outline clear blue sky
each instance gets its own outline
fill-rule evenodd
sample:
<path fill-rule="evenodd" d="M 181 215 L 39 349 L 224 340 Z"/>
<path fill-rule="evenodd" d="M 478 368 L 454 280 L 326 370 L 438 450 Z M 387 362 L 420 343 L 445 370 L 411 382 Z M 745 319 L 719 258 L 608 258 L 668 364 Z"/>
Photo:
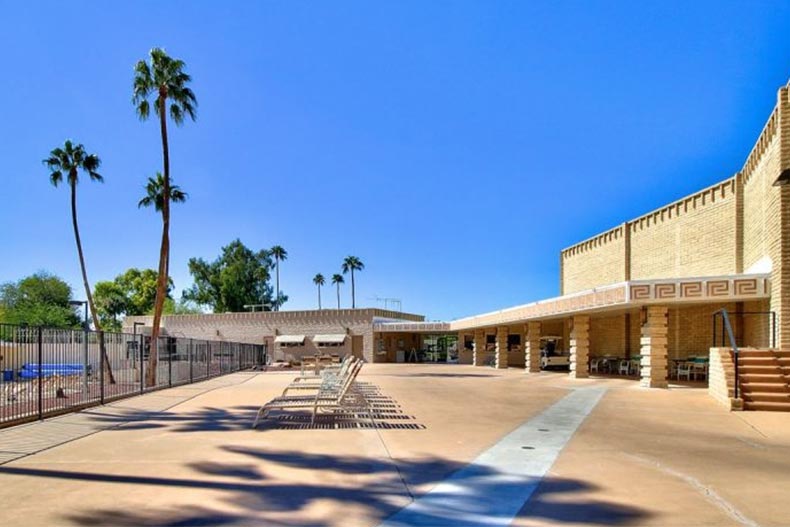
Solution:
<path fill-rule="evenodd" d="M 221 246 L 237 237 L 254 249 L 283 245 L 291 254 L 280 275 L 291 309 L 315 307 L 314 273 L 336 273 L 344 255 L 358 255 L 367 265 L 358 280 L 358 303 L 375 306 L 374 296 L 402 298 L 404 309 L 436 318 L 456 318 L 558 294 L 558 252 L 566 246 L 735 173 L 740 168 L 790 72 L 790 5 L 785 2 L 503 2 L 160 2 L 0 2 L 4 74 L 0 76 L 2 169 L 0 281 L 14 280 L 42 268 L 66 278 L 83 298 L 69 216 L 68 191 L 51 187 L 40 159 L 69 137 L 101 156 L 106 184 L 80 183 L 79 214 L 91 281 L 110 279 L 130 266 L 156 267 L 160 223 L 153 211 L 136 209 L 145 179 L 162 168 L 157 124 L 138 122 L 130 102 L 133 64 L 156 45 L 186 61 L 200 105 L 198 121 L 171 131 L 172 175 L 191 197 L 173 211 L 171 270 L 179 293 L 191 283 L 186 264 L 189 257 L 215 258 Z"/>

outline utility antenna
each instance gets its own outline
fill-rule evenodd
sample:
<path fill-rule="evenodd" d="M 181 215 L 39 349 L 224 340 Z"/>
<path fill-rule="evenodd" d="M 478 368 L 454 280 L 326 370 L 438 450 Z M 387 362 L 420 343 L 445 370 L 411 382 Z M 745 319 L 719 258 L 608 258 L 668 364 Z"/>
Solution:
<path fill-rule="evenodd" d="M 378 297 L 377 294 L 374 298 L 376 302 L 383 302 L 384 308 L 386 310 L 390 310 L 390 307 L 394 311 L 402 311 L 402 303 L 401 299 L 397 298 L 385 297 Z"/>

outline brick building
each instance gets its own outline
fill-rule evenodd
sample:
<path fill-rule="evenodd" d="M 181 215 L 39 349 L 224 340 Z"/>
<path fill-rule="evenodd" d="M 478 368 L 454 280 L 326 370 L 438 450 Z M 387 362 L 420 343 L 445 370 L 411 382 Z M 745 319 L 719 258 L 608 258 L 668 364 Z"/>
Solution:
<path fill-rule="evenodd" d="M 525 367 L 530 371 L 538 371 L 540 338 L 550 334 L 563 338 L 571 353 L 571 377 L 587 377 L 592 358 L 605 356 L 636 357 L 643 386 L 666 387 L 672 361 L 708 354 L 716 336 L 722 346 L 721 321 L 714 336 L 714 314 L 724 307 L 730 314 L 738 347 L 790 349 L 790 277 L 790 189 L 777 183 L 790 175 L 790 92 L 787 85 L 778 91 L 777 103 L 741 170 L 727 179 L 565 249 L 560 254 L 560 296 L 449 322 L 445 330 L 458 336 L 461 362 Z M 409 324 L 377 324 L 377 330 L 409 333 Z"/>
<path fill-rule="evenodd" d="M 427 324 L 421 316 L 372 309 L 182 316 L 164 317 L 163 326 L 168 333 L 201 338 L 224 338 L 249 342 L 265 342 L 286 358 L 316 352 L 315 335 L 347 335 L 339 349 L 375 362 L 394 361 L 440 335 L 457 338 L 459 361 L 479 365 L 492 362 L 496 367 L 518 366 L 537 371 L 540 338 L 549 334 L 563 338 L 571 353 L 571 377 L 587 377 L 591 356 L 638 357 L 639 373 L 643 386 L 664 387 L 672 361 L 694 355 L 707 355 L 714 340 L 713 313 L 725 307 L 731 314 L 738 346 L 790 349 L 790 187 L 776 184 L 790 175 L 790 89 L 786 86 L 779 89 L 776 104 L 743 167 L 731 177 L 563 250 L 560 255 L 560 296 L 449 322 Z M 135 320 L 149 322 L 140 318 L 129 318 L 127 328 Z"/>

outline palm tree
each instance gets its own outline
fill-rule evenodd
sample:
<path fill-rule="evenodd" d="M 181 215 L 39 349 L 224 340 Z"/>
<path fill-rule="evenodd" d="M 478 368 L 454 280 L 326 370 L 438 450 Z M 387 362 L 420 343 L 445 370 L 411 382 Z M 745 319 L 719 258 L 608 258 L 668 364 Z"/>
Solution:
<path fill-rule="evenodd" d="M 87 173 L 92 181 L 103 182 L 103 178 L 97 171 L 101 163 L 99 157 L 94 154 L 87 154 L 82 144 L 75 144 L 70 140 L 66 140 L 62 148 L 56 148 L 51 151 L 49 157 L 42 161 L 50 172 L 50 181 L 56 188 L 65 178 L 70 188 L 71 198 L 71 211 L 72 223 L 86 296 L 94 327 L 96 331 L 101 331 L 101 326 L 89 283 L 78 225 L 76 207 L 76 190 L 80 170 Z M 100 339 L 100 345 L 103 364 L 110 383 L 114 385 L 115 381 L 102 339 Z"/>
<path fill-rule="evenodd" d="M 354 271 L 360 271 L 364 269 L 364 264 L 358 257 L 354 256 L 347 256 L 344 260 L 342 266 L 342 270 L 343 274 L 351 273 L 352 297 L 352 309 L 356 308 L 355 307 L 355 286 Z"/>
<path fill-rule="evenodd" d="M 144 60 L 139 60 L 135 66 L 132 101 L 141 120 L 147 120 L 151 112 L 149 98 L 153 96 L 153 107 L 159 119 L 163 158 L 162 196 L 170 197 L 170 171 L 167 126 L 167 111 L 176 125 L 182 125 L 186 116 L 195 121 L 196 115 L 197 99 L 188 85 L 192 78 L 184 71 L 185 65 L 183 61 L 171 58 L 161 48 L 155 48 L 150 51 L 150 64 Z M 151 352 L 149 356 L 149 367 L 146 376 L 148 385 L 153 386 L 156 381 L 157 344 L 168 281 L 169 257 L 170 199 L 162 199 L 161 206 L 163 225 L 158 272 L 157 286 L 151 337 Z"/>
<path fill-rule="evenodd" d="M 161 172 L 158 171 L 155 178 L 149 177 L 145 187 L 146 191 L 146 196 L 141 199 L 138 203 L 138 208 L 154 206 L 155 211 L 162 212 L 164 205 L 164 178 Z M 182 191 L 179 186 L 171 183 L 169 187 L 170 193 L 170 202 L 175 203 L 182 203 L 186 201 L 188 194 Z M 166 271 L 166 276 L 169 276 L 169 258 L 167 259 L 168 267 Z"/>
<path fill-rule="evenodd" d="M 325 279 L 322 274 L 318 273 L 313 279 L 313 283 L 317 285 L 318 289 L 318 305 L 320 311 L 322 309 L 321 302 L 321 288 L 325 283 Z"/>
<path fill-rule="evenodd" d="M 146 196 L 138 202 L 138 208 L 154 206 L 156 212 L 162 212 L 164 205 L 164 178 L 161 172 L 157 172 L 156 177 L 149 177 L 145 186 Z M 184 203 L 188 197 L 188 194 L 182 191 L 179 186 L 171 183 L 169 186 L 170 194 L 170 202 L 175 203 Z"/>
<path fill-rule="evenodd" d="M 336 284 L 337 296 L 337 309 L 340 310 L 340 285 L 344 283 L 344 277 L 340 274 L 333 274 L 332 279 L 332 284 Z"/>
<path fill-rule="evenodd" d="M 288 256 L 287 251 L 281 246 L 277 245 L 271 248 L 270 253 L 275 259 L 276 269 L 276 289 L 275 310 L 279 311 L 281 300 L 280 287 L 279 272 L 280 262 L 286 260 Z"/>

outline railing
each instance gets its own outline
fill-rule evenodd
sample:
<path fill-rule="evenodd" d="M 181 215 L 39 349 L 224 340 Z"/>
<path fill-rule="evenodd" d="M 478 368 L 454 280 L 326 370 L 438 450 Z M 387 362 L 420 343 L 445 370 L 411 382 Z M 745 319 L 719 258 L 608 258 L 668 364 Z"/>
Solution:
<path fill-rule="evenodd" d="M 722 325 L 722 332 L 726 331 L 726 333 L 733 351 L 734 373 L 734 398 L 739 399 L 739 351 L 727 310 L 723 308 L 713 314 L 714 325 L 714 346 L 715 348 L 716 328 L 716 317 L 721 316 L 723 322 Z"/>
<path fill-rule="evenodd" d="M 212 341 L 162 336 L 158 339 L 155 383 L 148 387 L 145 374 L 149 371 L 150 338 L 142 335 L 9 325 L 0 324 L 0 427 L 36 420 L 163 388 L 191 383 L 265 364 L 266 352 L 263 345 L 221 341 Z"/>

